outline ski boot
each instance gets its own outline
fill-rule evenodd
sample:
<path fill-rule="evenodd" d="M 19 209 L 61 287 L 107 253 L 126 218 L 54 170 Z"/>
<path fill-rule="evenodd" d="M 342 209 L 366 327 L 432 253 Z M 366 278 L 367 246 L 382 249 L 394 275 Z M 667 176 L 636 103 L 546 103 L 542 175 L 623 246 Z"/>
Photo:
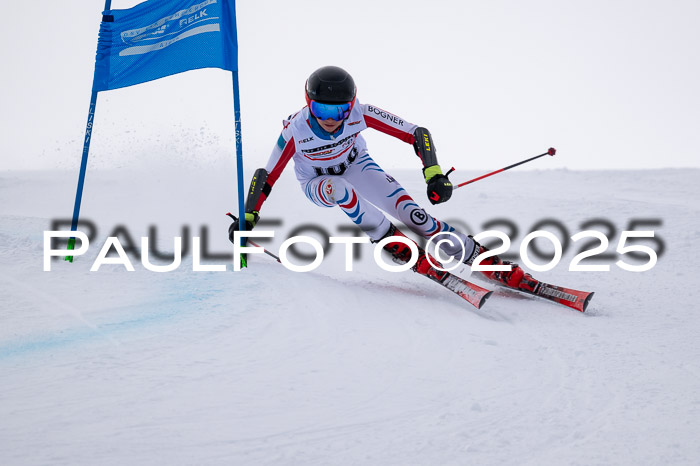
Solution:
<path fill-rule="evenodd" d="M 397 241 L 391 241 L 386 244 L 383 249 L 389 253 L 394 261 L 399 264 L 407 264 L 411 259 L 412 252 L 408 245 L 403 242 Z M 377 243 L 386 238 L 396 236 L 407 238 L 405 235 L 392 224 L 390 224 L 390 227 L 387 233 L 378 240 L 371 242 Z"/>
<path fill-rule="evenodd" d="M 534 292 L 538 284 L 537 280 L 523 270 L 518 264 L 506 260 L 502 260 L 497 256 L 491 256 L 481 260 L 481 265 L 511 265 L 511 271 L 480 271 L 486 278 L 500 283 L 510 288 L 530 292 Z M 489 250 L 475 241 L 475 248 L 478 248 L 478 254 L 474 254 L 464 263 L 471 266 L 475 258 Z"/>
<path fill-rule="evenodd" d="M 438 281 L 442 279 L 445 274 L 445 272 L 435 267 L 442 267 L 440 263 L 433 257 L 428 255 L 421 247 L 416 244 L 418 251 L 418 256 L 416 264 L 412 268 L 413 271 Z M 388 252 L 396 263 L 401 264 L 407 264 L 411 259 L 411 249 L 404 242 L 396 241 L 391 241 L 384 246 L 384 250 Z M 385 238 L 395 236 L 403 237 L 412 241 L 392 224 L 387 233 L 379 240 L 373 242 L 378 242 Z"/>

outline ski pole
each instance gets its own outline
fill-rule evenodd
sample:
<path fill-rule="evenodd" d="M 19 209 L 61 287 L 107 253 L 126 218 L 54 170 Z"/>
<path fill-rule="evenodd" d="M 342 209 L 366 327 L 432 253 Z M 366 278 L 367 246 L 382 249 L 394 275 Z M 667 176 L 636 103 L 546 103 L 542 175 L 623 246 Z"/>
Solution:
<path fill-rule="evenodd" d="M 548 151 L 544 153 L 527 159 L 508 166 L 494 171 L 470 180 L 456 185 L 454 189 L 458 188 L 485 178 L 507 170 L 531 161 L 546 155 L 554 156 L 557 150 L 553 147 L 548 149 Z"/>
<path fill-rule="evenodd" d="M 276 261 L 281 263 L 281 262 L 280 258 L 263 247 L 262 247 L 253 241 L 249 239 L 248 238 L 248 242 L 252 245 L 263 249 L 264 253 L 275 259 Z"/>
<path fill-rule="evenodd" d="M 252 241 L 249 237 L 247 242 L 256 247 L 258 247 L 263 249 L 264 253 L 275 259 L 277 262 L 281 262 L 280 258 L 263 247 L 262 247 L 253 241 Z M 229 212 L 229 213 L 225 214 L 230 217 L 235 221 L 239 219 L 236 216 Z"/>

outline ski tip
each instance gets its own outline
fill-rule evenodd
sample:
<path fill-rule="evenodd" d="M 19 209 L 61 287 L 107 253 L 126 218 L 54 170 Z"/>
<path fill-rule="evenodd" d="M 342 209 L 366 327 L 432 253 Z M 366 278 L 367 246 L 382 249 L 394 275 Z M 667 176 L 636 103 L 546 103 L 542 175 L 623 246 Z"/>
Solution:
<path fill-rule="evenodd" d="M 484 304 L 489 297 L 493 294 L 493 291 L 488 291 L 490 292 L 485 293 L 481 299 L 478 305 L 477 309 L 481 309 Z"/>
<path fill-rule="evenodd" d="M 594 294 L 594 292 L 590 292 L 586 297 L 583 304 L 581 313 L 582 312 L 585 312 Z"/>

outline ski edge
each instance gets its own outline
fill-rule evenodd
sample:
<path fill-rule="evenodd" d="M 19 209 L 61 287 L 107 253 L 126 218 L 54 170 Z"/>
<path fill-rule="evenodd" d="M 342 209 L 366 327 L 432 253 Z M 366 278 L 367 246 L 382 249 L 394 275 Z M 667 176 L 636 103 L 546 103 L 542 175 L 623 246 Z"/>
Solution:
<path fill-rule="evenodd" d="M 483 295 L 477 307 L 477 309 L 481 309 L 482 305 L 483 306 L 487 299 L 489 299 L 493 293 L 492 289 L 491 291 L 490 289 L 487 293 L 483 294 Z"/>
<path fill-rule="evenodd" d="M 595 293 L 596 292 L 590 292 L 586 298 L 585 299 L 583 304 L 583 308 L 581 312 L 585 312 L 586 311 L 591 300 Z"/>

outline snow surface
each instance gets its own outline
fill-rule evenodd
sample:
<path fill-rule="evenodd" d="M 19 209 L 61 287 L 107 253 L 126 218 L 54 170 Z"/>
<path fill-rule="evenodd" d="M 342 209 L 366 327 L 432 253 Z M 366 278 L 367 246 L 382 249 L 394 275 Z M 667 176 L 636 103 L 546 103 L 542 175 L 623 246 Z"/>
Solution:
<path fill-rule="evenodd" d="M 609 250 L 615 249 L 620 233 L 632 218 L 660 219 L 663 225 L 653 228 L 667 246 L 656 267 L 644 273 L 623 272 L 610 259 L 611 272 L 568 272 L 567 267 L 577 248 L 571 247 L 555 270 L 533 274 L 546 281 L 597 293 L 585 315 L 545 301 L 498 289 L 480 312 L 424 277 L 381 271 L 370 259 L 371 245 L 365 245 L 354 272 L 344 272 L 342 251 L 335 247 L 317 271 L 294 274 L 265 256 L 252 257 L 249 269 L 237 272 L 192 272 L 190 255 L 174 273 L 149 273 L 134 259 L 135 273 L 113 264 L 88 272 L 109 231 L 123 224 L 136 240 L 156 224 L 160 249 L 165 249 L 187 224 L 191 235 L 208 226 L 211 251 L 228 252 L 226 211 L 235 209 L 235 171 L 229 164 L 192 169 L 186 161 L 157 164 L 126 169 L 88 171 L 82 214 L 99 227 L 88 253 L 71 264 L 56 259 L 50 272 L 42 272 L 43 231 L 49 229 L 50 219 L 71 217 L 76 171 L 0 173 L 0 463 L 4 465 L 55 464 L 256 464 L 352 465 L 575 464 L 700 464 L 700 323 L 695 263 L 700 236 L 698 170 L 609 171 L 603 172 L 514 170 L 455 192 L 451 202 L 427 209 L 439 218 L 460 220 L 477 233 L 488 220 L 510 218 L 520 227 L 512 251 L 536 221 L 555 217 L 574 235 L 588 219 L 603 218 L 617 226 Z M 286 233 L 302 223 L 320 224 L 335 236 L 348 222 L 340 211 L 319 209 L 305 200 L 289 169 L 275 188 L 262 215 L 283 220 L 268 248 L 276 253 Z M 392 173 L 427 208 L 419 169 Z M 457 172 L 452 177 L 455 182 L 478 174 Z"/>

